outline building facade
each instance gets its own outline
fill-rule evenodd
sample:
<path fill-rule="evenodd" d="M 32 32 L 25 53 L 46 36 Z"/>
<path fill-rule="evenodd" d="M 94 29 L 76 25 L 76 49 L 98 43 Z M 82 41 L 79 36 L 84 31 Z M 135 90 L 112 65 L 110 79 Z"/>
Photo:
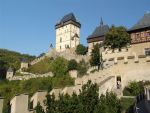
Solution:
<path fill-rule="evenodd" d="M 6 79 L 9 79 L 13 77 L 14 76 L 14 72 L 12 68 L 10 67 L 7 71 L 6 75 Z"/>
<path fill-rule="evenodd" d="M 76 18 L 73 13 L 72 13 L 65 15 L 61 20 L 61 21 L 55 25 L 56 35 L 56 50 L 57 52 L 61 52 L 69 48 L 76 48 L 77 44 L 78 46 L 80 42 L 80 31 L 81 25 L 76 19 Z"/>
<path fill-rule="evenodd" d="M 146 55 L 150 55 L 150 13 L 146 13 L 135 25 L 128 30 L 128 34 L 129 33 L 131 37 L 131 41 L 132 51 L 134 51 L 138 54 L 142 54 L 144 53 Z"/>
<path fill-rule="evenodd" d="M 105 34 L 109 31 L 109 26 L 108 25 L 104 25 L 103 22 L 102 18 L 100 24 L 97 28 L 96 26 L 96 28 L 92 34 L 88 36 L 87 40 L 88 46 L 88 55 L 89 53 L 89 56 L 92 51 L 94 45 L 98 43 L 99 44 L 103 42 L 105 38 Z"/>

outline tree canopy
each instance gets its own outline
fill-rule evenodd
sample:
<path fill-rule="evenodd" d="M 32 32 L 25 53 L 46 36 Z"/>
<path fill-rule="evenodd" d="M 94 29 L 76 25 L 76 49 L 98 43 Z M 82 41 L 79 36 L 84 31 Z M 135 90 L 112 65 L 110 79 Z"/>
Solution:
<path fill-rule="evenodd" d="M 87 51 L 87 49 L 84 45 L 80 44 L 79 44 L 76 49 L 75 52 L 76 50 L 76 54 L 81 55 L 86 55 Z"/>
<path fill-rule="evenodd" d="M 106 33 L 105 38 L 104 45 L 108 47 L 111 47 L 113 49 L 118 48 L 120 51 L 122 47 L 126 47 L 129 42 L 130 44 L 131 39 L 129 34 L 126 32 L 126 28 L 122 26 L 117 27 L 113 26 L 110 28 L 108 33 Z"/>

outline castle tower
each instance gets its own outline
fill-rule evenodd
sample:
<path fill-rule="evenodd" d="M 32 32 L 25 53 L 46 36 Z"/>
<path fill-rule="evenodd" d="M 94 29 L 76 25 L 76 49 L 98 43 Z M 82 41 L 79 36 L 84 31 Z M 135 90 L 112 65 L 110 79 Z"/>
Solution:
<path fill-rule="evenodd" d="M 76 19 L 76 18 L 73 13 L 72 13 L 65 15 L 61 20 L 61 21 L 55 25 L 56 33 L 56 50 L 57 52 L 61 52 L 67 49 L 68 48 L 76 48 L 77 44 L 78 46 L 80 42 L 80 31 L 81 25 Z"/>
<path fill-rule="evenodd" d="M 9 79 L 13 77 L 14 73 L 13 69 L 10 67 L 7 71 L 6 75 L 6 79 Z"/>

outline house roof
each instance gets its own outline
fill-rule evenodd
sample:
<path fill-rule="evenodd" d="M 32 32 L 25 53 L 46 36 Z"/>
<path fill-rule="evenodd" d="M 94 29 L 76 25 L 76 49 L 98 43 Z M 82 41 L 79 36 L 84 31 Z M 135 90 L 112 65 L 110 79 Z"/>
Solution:
<path fill-rule="evenodd" d="M 107 25 L 103 25 L 103 22 L 101 18 L 100 26 L 96 27 L 96 28 L 92 34 L 88 36 L 88 39 L 97 37 L 101 37 L 105 35 L 109 30 L 109 26 Z"/>
<path fill-rule="evenodd" d="M 81 25 L 77 20 L 73 13 L 70 13 L 66 15 L 55 25 L 56 27 L 60 25 L 64 25 L 65 23 L 69 24 L 67 22 L 71 23 L 76 24 L 80 27 L 81 27 Z"/>
<path fill-rule="evenodd" d="M 150 27 L 150 13 L 146 13 L 135 25 L 128 30 L 128 31 L 132 31 L 144 28 Z"/>
<path fill-rule="evenodd" d="M 7 72 L 13 72 L 13 70 L 10 66 L 9 69 L 8 68 Z"/>

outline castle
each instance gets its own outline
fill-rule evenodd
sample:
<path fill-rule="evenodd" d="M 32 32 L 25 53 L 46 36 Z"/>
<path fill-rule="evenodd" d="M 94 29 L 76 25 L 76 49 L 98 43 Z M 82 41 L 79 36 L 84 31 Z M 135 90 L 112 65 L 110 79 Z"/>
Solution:
<path fill-rule="evenodd" d="M 59 93 L 66 94 L 66 93 L 70 95 L 75 91 L 78 95 L 84 83 L 85 85 L 89 79 L 93 83 L 97 83 L 99 87 L 99 95 L 104 94 L 108 91 L 112 91 L 116 93 L 119 97 L 123 96 L 122 93 L 124 87 L 127 86 L 130 81 L 150 81 L 150 13 L 147 13 L 132 27 L 126 31 L 130 34 L 132 40 L 130 45 L 126 48 L 121 48 L 120 52 L 117 48 L 113 51 L 110 49 L 102 50 L 102 54 L 104 62 L 104 69 L 98 72 L 92 73 L 91 72 L 95 67 L 91 67 L 88 71 L 88 75 L 79 78 L 75 76 L 75 82 L 74 86 L 66 87 L 62 89 L 54 89 L 49 93 L 55 95 L 57 100 Z M 73 51 L 80 43 L 80 32 L 81 24 L 77 20 L 73 13 L 70 13 L 63 17 L 60 22 L 55 25 L 56 33 L 56 45 L 55 50 L 49 52 L 45 56 L 62 56 L 69 60 L 71 59 L 82 60 L 82 58 L 88 61 L 90 55 L 93 48 L 93 45 L 102 43 L 105 39 L 105 35 L 109 30 L 109 26 L 104 24 L 102 18 L 99 26 L 95 29 L 93 33 L 87 37 L 88 49 L 88 54 L 84 56 L 80 56 L 76 55 Z M 28 94 L 20 94 L 22 95 L 17 95 L 10 101 L 11 107 L 11 113 L 21 113 L 23 108 L 25 113 L 33 113 L 33 111 L 28 110 Z M 34 109 L 39 101 L 44 108 L 43 101 L 45 99 L 46 91 L 39 91 L 34 94 L 30 100 L 33 104 Z M 150 101 L 150 87 L 146 85 L 145 90 L 145 94 Z M 33 66 L 37 62 L 45 58 L 44 56 L 31 63 Z M 0 99 L 0 105 L 2 106 L 3 99 Z M 13 70 L 8 70 L 11 72 Z M 22 104 L 20 103 L 25 102 Z"/>

